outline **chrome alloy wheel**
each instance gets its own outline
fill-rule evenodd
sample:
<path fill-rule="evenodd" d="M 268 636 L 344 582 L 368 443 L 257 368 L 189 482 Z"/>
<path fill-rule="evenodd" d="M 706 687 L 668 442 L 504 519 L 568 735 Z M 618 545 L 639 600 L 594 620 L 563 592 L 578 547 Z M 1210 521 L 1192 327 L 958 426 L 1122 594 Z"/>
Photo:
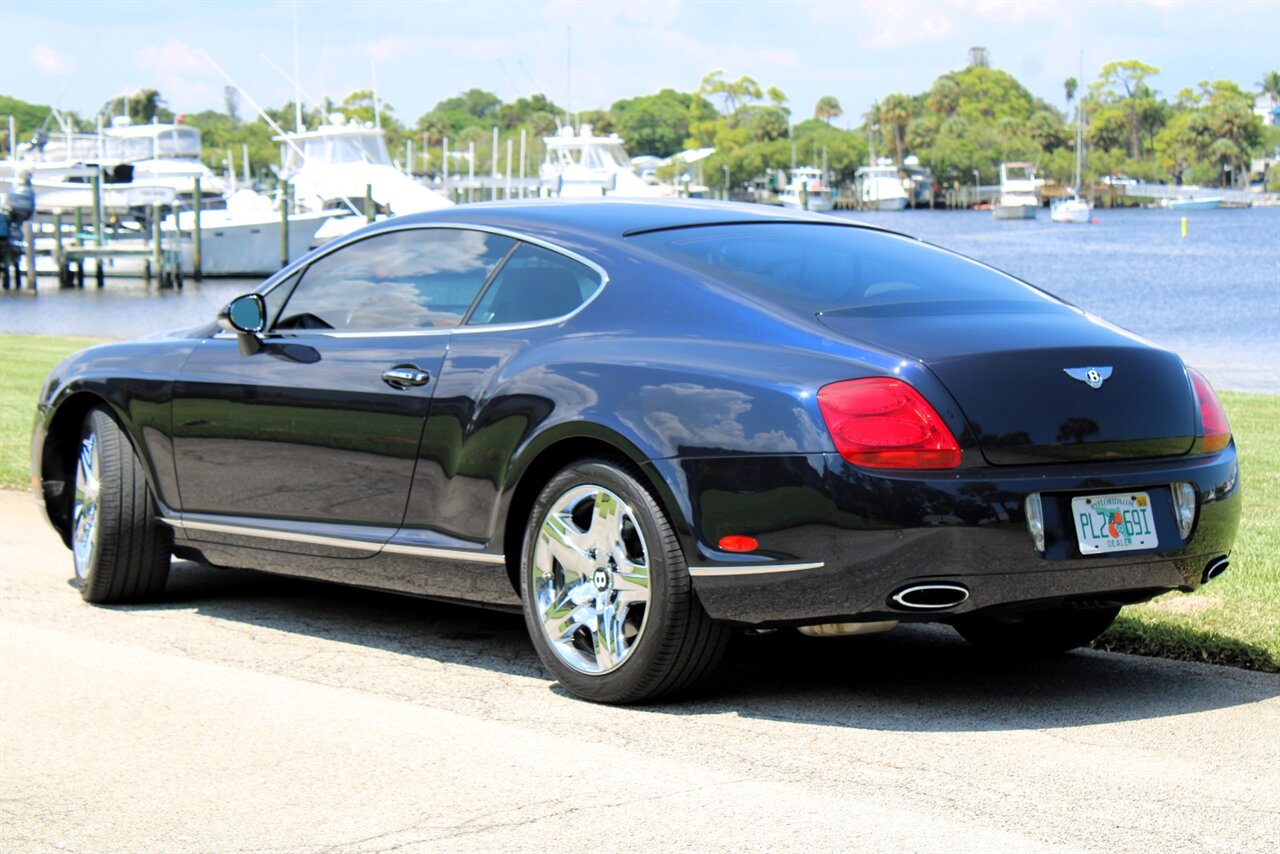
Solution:
<path fill-rule="evenodd" d="M 75 569 L 78 578 L 82 581 L 86 580 L 97 548 L 100 535 L 98 521 L 100 486 L 100 457 L 96 432 L 91 432 L 82 441 L 76 472 L 73 511 L 72 543 Z"/>
<path fill-rule="evenodd" d="M 616 669 L 630 657 L 645 630 L 650 600 L 650 556 L 634 511 L 616 494 L 602 486 L 587 484 L 569 489 L 553 502 L 539 530 L 532 557 L 531 580 L 535 611 L 549 645 L 559 659 L 575 671 L 598 676 Z"/>

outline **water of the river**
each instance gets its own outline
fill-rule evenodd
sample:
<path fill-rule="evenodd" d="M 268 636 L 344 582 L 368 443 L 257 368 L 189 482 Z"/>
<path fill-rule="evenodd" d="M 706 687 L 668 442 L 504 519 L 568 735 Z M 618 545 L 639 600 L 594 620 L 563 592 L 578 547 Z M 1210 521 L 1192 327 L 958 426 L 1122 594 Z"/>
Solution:
<path fill-rule="evenodd" d="M 1189 364 L 1202 368 L 1217 387 L 1280 394 L 1280 207 L 1188 212 L 1188 237 L 1180 238 L 1180 213 L 1156 210 L 1098 210 L 1096 225 L 1066 225 L 1049 222 L 1046 210 L 1037 221 L 994 221 L 989 212 L 904 211 L 897 213 L 860 213 L 847 216 L 911 234 L 1001 268 L 1128 329 L 1179 352 Z M 120 338 L 204 322 L 231 298 L 257 284 L 242 280 L 189 281 L 183 292 L 148 293 L 139 280 L 111 278 L 103 290 L 61 291 L 46 281 L 37 296 L 25 291 L 0 293 L 0 332 L 77 335 Z"/>

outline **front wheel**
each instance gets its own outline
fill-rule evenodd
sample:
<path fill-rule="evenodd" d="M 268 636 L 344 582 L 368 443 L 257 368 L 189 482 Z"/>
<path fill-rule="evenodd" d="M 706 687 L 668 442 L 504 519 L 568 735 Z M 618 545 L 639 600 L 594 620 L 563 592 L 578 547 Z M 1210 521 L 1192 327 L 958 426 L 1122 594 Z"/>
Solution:
<path fill-rule="evenodd" d="M 691 687 L 707 675 L 721 658 L 728 639 L 727 631 L 708 617 L 695 596 L 681 549 L 659 505 L 632 472 L 613 462 L 601 460 L 577 463 L 561 471 L 545 486 L 532 511 L 522 551 L 521 592 L 526 622 L 537 653 L 564 688 L 582 698 L 601 703 L 626 703 L 646 701 Z"/>
<path fill-rule="evenodd" d="M 952 625 L 960 635 L 979 648 L 1008 657 L 1040 657 L 1054 655 L 1089 644 L 1113 623 L 1120 609 L 1116 607 L 1079 609 L 1067 608 L 1054 608 L 1019 614 L 957 618 Z"/>
<path fill-rule="evenodd" d="M 89 411 L 83 425 L 73 486 L 71 544 L 77 583 L 83 599 L 96 604 L 113 604 L 145 601 L 162 593 L 170 568 L 171 532 L 155 519 L 155 504 L 141 465 L 120 426 L 105 410 L 95 408 Z"/>

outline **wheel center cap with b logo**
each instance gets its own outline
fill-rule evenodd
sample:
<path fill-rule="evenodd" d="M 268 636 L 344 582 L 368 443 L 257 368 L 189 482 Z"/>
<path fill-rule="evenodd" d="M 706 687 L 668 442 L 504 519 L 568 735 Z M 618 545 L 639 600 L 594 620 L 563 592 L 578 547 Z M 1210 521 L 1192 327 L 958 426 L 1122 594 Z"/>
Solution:
<path fill-rule="evenodd" d="M 604 592 L 610 589 L 611 585 L 611 577 L 609 572 L 604 568 L 597 568 L 593 574 L 593 583 L 598 592 Z"/>

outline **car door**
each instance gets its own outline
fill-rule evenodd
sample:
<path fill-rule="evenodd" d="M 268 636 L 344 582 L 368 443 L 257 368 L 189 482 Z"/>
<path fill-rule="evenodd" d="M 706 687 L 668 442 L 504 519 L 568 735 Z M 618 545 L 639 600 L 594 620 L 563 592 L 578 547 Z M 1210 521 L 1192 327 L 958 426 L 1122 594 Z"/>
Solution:
<path fill-rule="evenodd" d="M 578 408 L 590 405 L 595 396 L 576 379 L 544 367 L 534 352 L 566 335 L 566 320 L 599 293 L 607 279 L 602 269 L 564 251 L 524 241 L 511 252 L 464 323 L 453 335 L 424 433 L 404 525 L 376 559 L 393 585 L 422 594 L 502 605 L 518 605 L 507 577 L 497 510 L 515 450 L 550 417 L 573 418 Z M 412 589 L 402 580 L 413 579 Z"/>
<path fill-rule="evenodd" d="M 402 522 L 423 427 L 450 336 L 514 241 L 509 238 L 466 229 L 416 227 L 391 230 L 350 242 L 311 262 L 300 274 L 265 294 L 271 323 L 258 353 L 242 355 L 235 336 L 220 334 L 202 342 L 182 369 L 175 391 L 173 411 L 174 456 L 182 507 L 182 532 L 189 541 L 350 557 L 372 555 Z"/>

